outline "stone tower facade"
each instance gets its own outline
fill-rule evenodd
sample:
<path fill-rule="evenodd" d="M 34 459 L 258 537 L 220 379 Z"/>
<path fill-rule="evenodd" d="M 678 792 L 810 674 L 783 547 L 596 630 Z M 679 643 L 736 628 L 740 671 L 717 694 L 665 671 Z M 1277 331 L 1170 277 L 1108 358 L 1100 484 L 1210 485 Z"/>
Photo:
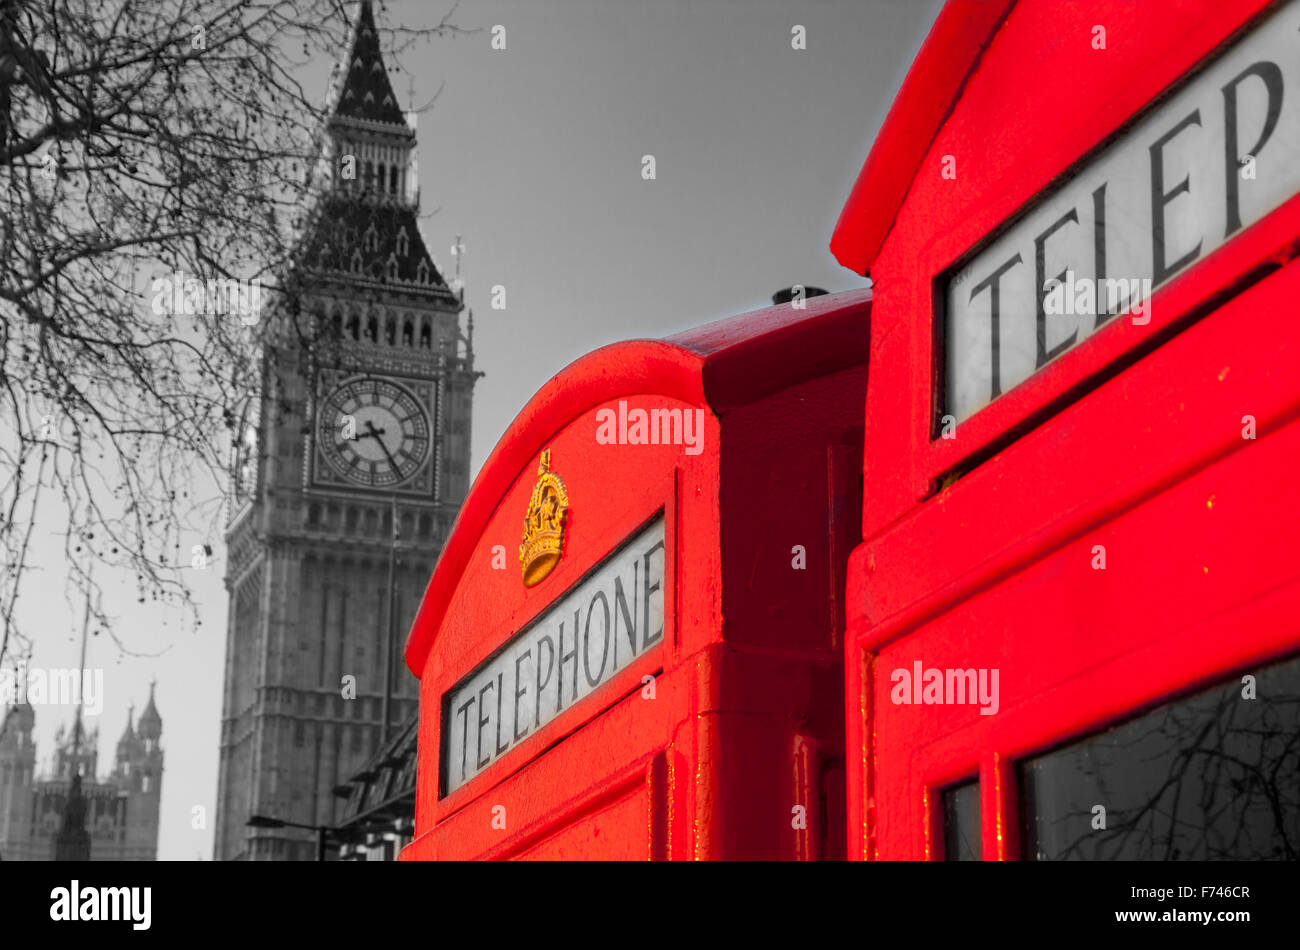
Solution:
<path fill-rule="evenodd" d="M 128 723 L 116 746 L 114 766 L 109 778 L 110 782 L 130 795 L 134 803 L 128 816 L 127 847 L 143 851 L 149 848 L 151 860 L 156 847 L 163 766 L 163 754 L 161 747 L 162 721 L 155 704 L 154 690 L 151 685 L 149 700 L 137 723 L 133 723 L 133 716 L 129 714 Z"/>
<path fill-rule="evenodd" d="M 29 704 L 10 707 L 0 728 L 0 860 L 51 860 L 74 775 L 80 775 L 91 861 L 147 861 L 156 860 L 164 757 L 161 745 L 162 723 L 151 688 L 149 701 L 136 727 L 130 719 L 116 750 L 114 765 L 107 778 L 98 779 L 98 731 L 88 730 L 77 743 L 72 729 L 59 729 L 49 776 L 38 776 L 34 740 L 35 712 Z"/>
<path fill-rule="evenodd" d="M 402 665 L 401 648 L 438 553 L 468 487 L 473 369 L 472 320 L 462 332 L 460 298 L 445 282 L 419 233 L 414 126 L 398 107 L 388 76 L 369 1 L 358 4 L 346 57 L 337 68 L 310 204 L 306 211 L 289 295 L 273 308 L 258 377 L 235 462 L 239 499 L 227 528 L 229 605 L 215 849 L 218 860 L 309 860 L 316 854 L 311 830 L 247 826 L 252 815 L 312 826 L 336 824 L 345 805 L 337 792 L 378 748 L 385 733 L 386 682 L 393 684 L 387 719 L 394 730 L 416 710 L 417 684 Z"/>

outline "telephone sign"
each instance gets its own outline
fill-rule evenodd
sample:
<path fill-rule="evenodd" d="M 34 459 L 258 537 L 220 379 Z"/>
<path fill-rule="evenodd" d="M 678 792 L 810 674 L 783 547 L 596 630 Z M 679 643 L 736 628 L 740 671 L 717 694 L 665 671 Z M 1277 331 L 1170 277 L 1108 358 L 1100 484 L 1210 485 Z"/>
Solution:
<path fill-rule="evenodd" d="M 1291 2 L 1257 26 L 1066 179 L 1064 184 L 954 270 L 944 288 L 944 413 L 960 422 L 1067 351 L 1119 314 L 1129 312 L 1136 323 L 1148 323 L 1147 301 L 1153 291 L 1300 191 L 1300 3 Z M 1055 121 L 1070 121 L 1068 103 Z"/>
<path fill-rule="evenodd" d="M 533 624 L 447 693 L 443 716 L 444 794 L 455 790 L 568 708 L 610 683 L 616 673 L 662 640 L 664 629 L 664 520 L 662 513 L 563 595 Z"/>

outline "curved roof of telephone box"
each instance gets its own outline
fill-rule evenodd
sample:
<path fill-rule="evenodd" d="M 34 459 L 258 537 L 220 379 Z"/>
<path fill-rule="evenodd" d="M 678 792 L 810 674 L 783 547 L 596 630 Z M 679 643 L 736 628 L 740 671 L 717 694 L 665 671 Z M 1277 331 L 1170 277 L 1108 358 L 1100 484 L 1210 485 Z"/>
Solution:
<path fill-rule="evenodd" d="M 954 107 L 969 76 L 1017 0 L 948 0 L 919 50 L 890 109 L 838 219 L 829 248 L 839 263 L 860 275 L 868 274 L 929 148 Z"/>
<path fill-rule="evenodd" d="M 547 382 L 521 410 L 481 468 L 452 527 L 413 622 L 404 652 L 407 665 L 418 677 L 422 673 L 438 627 L 480 537 L 510 487 L 558 432 L 588 410 L 620 395 L 657 394 L 709 407 L 715 412 L 747 404 L 799 382 L 849 368 L 866 361 L 870 288 L 836 294 L 807 298 L 802 311 L 784 304 L 725 319 L 661 340 L 635 340 L 608 345 L 579 358 Z"/>

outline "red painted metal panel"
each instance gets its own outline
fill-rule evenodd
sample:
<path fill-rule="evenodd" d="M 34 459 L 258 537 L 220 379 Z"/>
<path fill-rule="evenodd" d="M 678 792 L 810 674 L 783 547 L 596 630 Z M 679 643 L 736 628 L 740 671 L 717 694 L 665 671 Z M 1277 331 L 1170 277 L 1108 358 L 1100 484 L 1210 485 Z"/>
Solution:
<path fill-rule="evenodd" d="M 1042 555 L 1107 519 L 1138 505 L 1168 483 L 1242 447 L 1242 417 L 1253 415 L 1259 434 L 1273 431 L 1300 413 L 1300 336 L 1288 311 L 1300 287 L 1300 268 L 1293 264 L 1254 286 L 1021 439 L 1013 446 L 863 544 L 854 554 L 850 623 L 875 645 L 987 585 L 1028 558 Z M 907 571 L 883 568 L 892 565 L 910 565 Z"/>
<path fill-rule="evenodd" d="M 520 860 L 582 860 L 598 853 L 604 860 L 645 860 L 651 851 L 647 833 L 650 794 L 645 783 L 640 783 L 609 803 L 603 803 L 579 821 L 566 825 L 556 834 L 519 855 Z"/>
<path fill-rule="evenodd" d="M 1102 727 L 1192 687 L 1300 650 L 1300 562 L 1280 555 L 1284 542 L 1300 528 L 1300 505 L 1285 482 L 1272 476 L 1300 459 L 1300 423 L 1293 423 L 1228 457 L 967 600 L 878 649 L 872 691 L 877 710 L 871 747 L 875 769 L 877 857 L 933 857 L 933 847 L 926 839 L 927 793 L 976 771 L 988 775 L 995 756 L 1008 762 Z M 1000 711 L 985 717 L 973 706 L 893 706 L 890 697 L 890 671 L 919 659 L 931 667 L 1000 668 Z M 999 853 L 994 828 L 1015 829 L 1014 796 L 986 795 L 985 858 L 1015 856 L 1014 845 Z M 1107 571 L 1090 568 L 1092 544 L 1104 543 L 1112 560 Z"/>

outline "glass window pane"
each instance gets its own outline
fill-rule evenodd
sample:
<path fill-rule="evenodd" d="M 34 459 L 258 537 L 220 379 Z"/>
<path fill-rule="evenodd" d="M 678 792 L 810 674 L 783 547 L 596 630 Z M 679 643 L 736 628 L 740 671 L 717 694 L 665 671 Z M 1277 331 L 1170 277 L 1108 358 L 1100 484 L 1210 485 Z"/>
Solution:
<path fill-rule="evenodd" d="M 1023 762 L 1019 767 L 1023 857 L 1028 860 L 1229 860 L 1296 859 L 1300 844 L 1300 656 L 1260 670 L 1248 671 L 1207 690 L 1160 707 L 1104 732 Z M 1253 683 L 1242 683 L 1245 674 L 1253 676 Z"/>
<path fill-rule="evenodd" d="M 982 860 L 979 783 L 977 779 L 944 789 L 942 796 L 944 816 L 945 860 L 952 861 Z"/>

